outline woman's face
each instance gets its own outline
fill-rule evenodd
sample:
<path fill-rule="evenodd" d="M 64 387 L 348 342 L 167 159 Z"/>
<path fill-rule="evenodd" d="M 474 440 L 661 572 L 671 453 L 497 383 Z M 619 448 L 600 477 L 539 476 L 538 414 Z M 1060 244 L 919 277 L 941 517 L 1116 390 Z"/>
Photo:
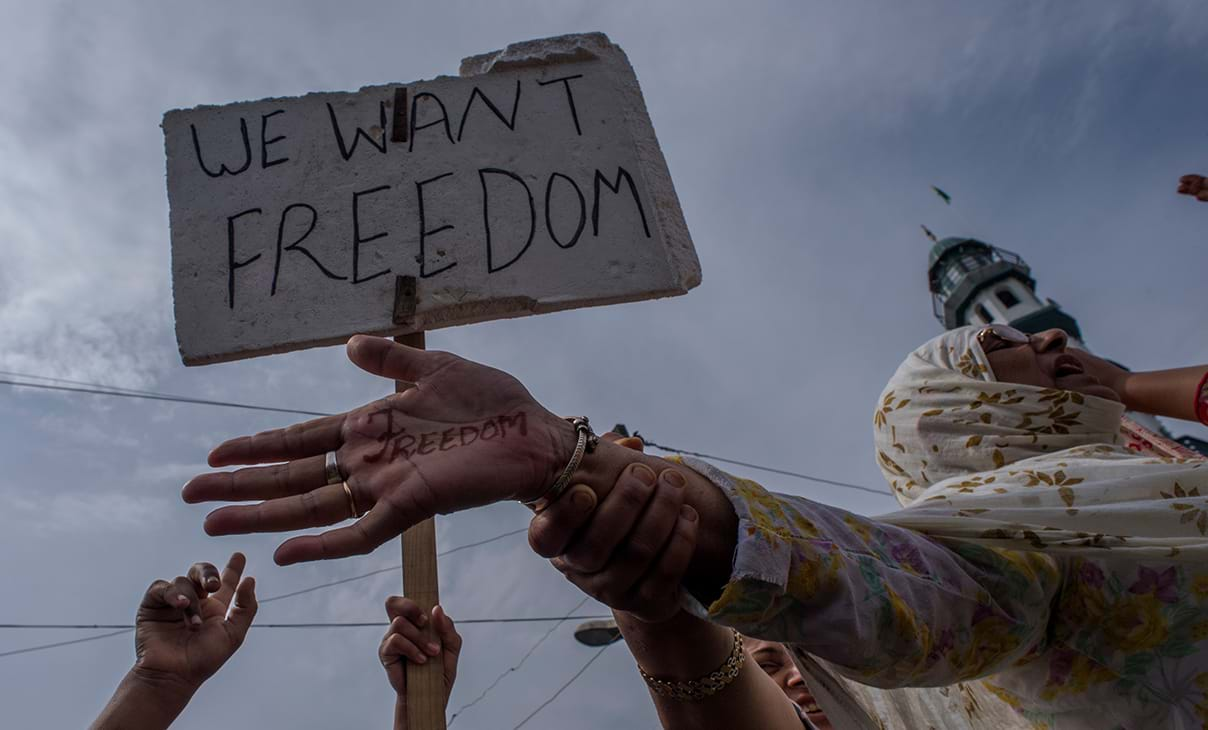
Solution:
<path fill-rule="evenodd" d="M 760 640 L 747 637 L 744 641 L 752 656 L 761 669 L 773 679 L 788 698 L 804 711 L 809 720 L 821 730 L 831 730 L 832 726 L 821 711 L 815 700 L 806 687 L 802 677 L 787 649 L 780 643 Z"/>
<path fill-rule="evenodd" d="M 1115 391 L 1101 383 L 1089 370 L 1078 350 L 1067 350 L 1068 336 L 1061 329 L 1050 329 L 1031 336 L 1028 343 L 1009 342 L 991 334 L 980 341 L 996 381 L 1067 390 L 1119 402 L 1120 398 Z"/>

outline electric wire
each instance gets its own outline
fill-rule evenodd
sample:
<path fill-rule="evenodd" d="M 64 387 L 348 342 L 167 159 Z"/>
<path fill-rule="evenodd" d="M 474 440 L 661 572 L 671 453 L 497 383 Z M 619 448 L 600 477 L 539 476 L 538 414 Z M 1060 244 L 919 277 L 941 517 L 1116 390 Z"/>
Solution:
<path fill-rule="evenodd" d="M 519 670 L 529 658 L 546 639 L 587 602 L 588 597 L 584 597 L 581 601 L 572 608 L 565 617 L 549 629 L 534 643 L 517 663 L 498 675 L 492 683 L 488 686 L 473 700 L 464 704 L 452 713 L 447 725 L 451 727 L 459 715 L 480 702 L 508 675 Z M 608 619 L 611 616 L 603 616 Z M 572 617 L 578 619 L 582 617 Z"/>
<path fill-rule="evenodd" d="M 129 628 L 123 628 L 123 629 L 104 634 L 63 641 L 47 644 L 38 645 L 15 650 L 0 652 L 0 658 L 55 648 L 65 646 L 88 642 L 128 633 L 134 629 Z"/>
<path fill-rule="evenodd" d="M 124 625 L 119 630 L 103 634 L 0 652 L 0 658 L 103 639 L 133 631 L 133 626 Z M 263 604 L 366 578 L 385 572 L 401 569 L 401 563 L 393 566 L 288 593 L 261 599 L 257 602 Z M 443 557 L 460 551 L 487 544 L 522 532 L 526 532 L 528 528 L 521 528 L 487 539 L 455 547 L 437 554 L 437 557 Z M 32 624 L 20 628 L 39 628 Z M 16 629 L 16 625 L 6 625 Z"/>
<path fill-rule="evenodd" d="M 272 602 L 359 580 L 388 572 L 401 570 L 402 566 L 400 562 L 394 565 L 378 569 L 361 574 L 262 599 L 258 603 L 263 604 Z M 515 535 L 526 532 L 528 528 L 520 528 L 487 539 L 459 546 L 438 553 L 436 557 L 444 557 L 461 551 L 488 544 Z"/>
<path fill-rule="evenodd" d="M 0 376 L 21 378 L 37 380 L 96 388 L 100 388 L 108 390 L 151 395 L 161 395 L 150 390 L 107 385 L 72 379 L 40 375 L 19 372 L 0 370 Z"/>
<path fill-rule="evenodd" d="M 608 644 L 600 648 L 581 668 L 548 699 L 539 706 L 518 724 L 514 726 L 513 730 L 518 730 L 526 724 L 530 720 L 551 704 L 570 686 L 584 674 L 587 670 L 602 654 L 612 644 Z"/>
<path fill-rule="evenodd" d="M 158 393 L 151 391 L 119 390 L 109 386 L 55 378 L 56 381 L 72 382 L 85 387 L 70 387 L 36 383 L 27 383 L 0 379 L 0 385 L 4 385 L 108 396 L 139 398 L 182 403 L 312 416 L 328 416 L 333 414 L 323 412 L 202 399 Z M 762 465 L 706 453 L 665 446 L 646 439 L 635 431 L 634 436 L 642 438 L 645 444 L 665 452 L 682 454 L 750 468 L 813 482 L 880 495 L 893 495 L 886 489 L 878 489 L 865 486 Z M 0 372 L 4 374 L 28 378 L 49 378 L 27 374 Z"/>
<path fill-rule="evenodd" d="M 646 446 L 650 446 L 666 452 L 687 455 L 741 466 L 839 487 L 857 490 L 880 495 L 893 495 L 886 489 L 877 489 L 855 484 L 818 477 L 802 473 L 785 470 L 727 458 L 709 454 L 676 448 L 659 444 L 645 438 L 635 431 L 634 436 L 641 439 Z"/>
<path fill-rule="evenodd" d="M 120 391 L 111 389 L 106 385 L 94 388 L 76 387 L 43 383 L 24 383 L 12 380 L 0 379 L 0 384 L 19 387 L 88 394 L 174 402 L 280 413 L 315 416 L 327 416 L 332 414 L 321 412 L 220 401 L 149 392 Z"/>

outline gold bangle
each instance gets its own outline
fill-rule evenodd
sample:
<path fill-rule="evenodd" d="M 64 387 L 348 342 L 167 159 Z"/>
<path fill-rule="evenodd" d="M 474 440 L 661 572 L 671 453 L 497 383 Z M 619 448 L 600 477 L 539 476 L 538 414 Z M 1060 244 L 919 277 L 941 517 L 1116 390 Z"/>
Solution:
<path fill-rule="evenodd" d="M 718 693 L 734 681 L 740 672 L 745 662 L 742 637 L 737 631 L 732 629 L 733 637 L 733 646 L 729 655 L 720 667 L 709 674 L 695 680 L 673 681 L 655 678 L 638 666 L 641 676 L 656 695 L 678 701 L 698 701 Z"/>

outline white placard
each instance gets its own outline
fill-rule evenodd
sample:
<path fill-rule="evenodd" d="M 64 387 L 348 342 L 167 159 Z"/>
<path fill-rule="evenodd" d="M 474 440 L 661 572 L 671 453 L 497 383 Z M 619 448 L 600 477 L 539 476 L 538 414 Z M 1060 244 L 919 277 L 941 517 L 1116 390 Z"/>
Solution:
<path fill-rule="evenodd" d="M 210 363 L 341 342 L 356 333 L 399 334 L 505 317 L 681 294 L 700 283 L 699 264 L 633 71 L 623 52 L 600 33 L 531 41 L 462 61 L 462 76 L 370 87 L 347 93 L 326 93 L 169 111 L 164 118 L 177 339 L 186 365 Z M 414 295 L 396 303 L 397 277 L 413 277 Z"/>

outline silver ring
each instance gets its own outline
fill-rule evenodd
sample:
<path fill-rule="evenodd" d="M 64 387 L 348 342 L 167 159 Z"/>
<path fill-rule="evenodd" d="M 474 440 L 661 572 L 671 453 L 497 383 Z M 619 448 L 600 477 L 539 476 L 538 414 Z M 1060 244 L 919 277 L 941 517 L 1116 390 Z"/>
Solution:
<path fill-rule="evenodd" d="M 325 472 L 326 484 L 330 485 L 337 484 L 344 481 L 343 477 L 340 472 L 336 451 L 327 451 L 325 458 Z"/>

